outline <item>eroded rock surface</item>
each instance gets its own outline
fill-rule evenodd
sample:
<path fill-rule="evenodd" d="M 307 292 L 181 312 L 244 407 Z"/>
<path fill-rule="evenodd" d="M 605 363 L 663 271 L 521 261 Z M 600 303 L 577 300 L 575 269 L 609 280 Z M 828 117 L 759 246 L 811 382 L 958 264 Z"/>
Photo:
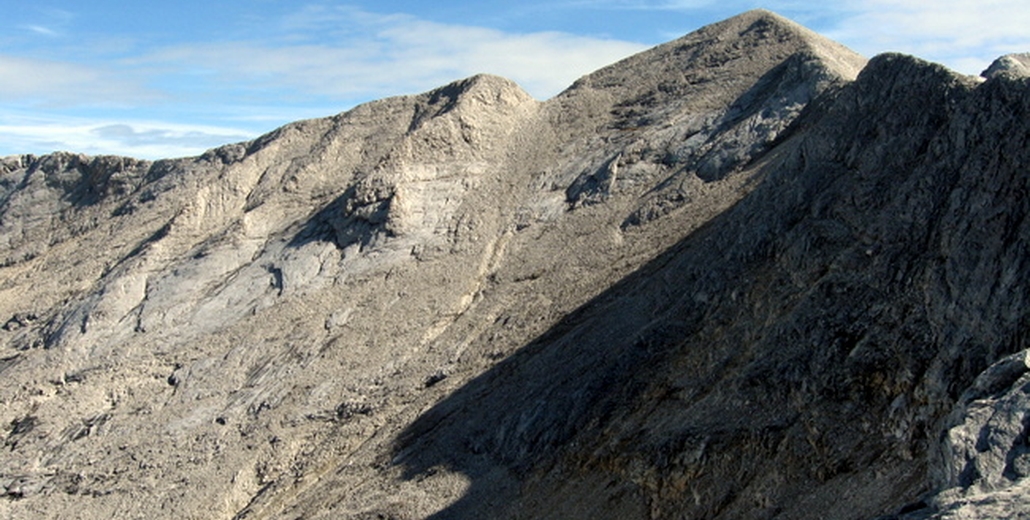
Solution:
<path fill-rule="evenodd" d="M 1004 74 L 1019 77 L 1030 77 L 1030 52 L 1026 53 L 1019 53 L 1003 56 L 994 61 L 982 74 L 983 77 L 989 79 L 995 76 Z"/>
<path fill-rule="evenodd" d="M 195 158 L 152 162 L 68 154 L 10 157 L 0 161 L 0 423 L 0 516 L 106 518 L 971 518 L 1025 514 L 1027 479 L 1027 216 L 1025 165 L 1030 163 L 1030 84 L 1007 64 L 978 81 L 911 57 L 885 54 L 869 61 L 772 13 L 754 10 L 587 75 L 551 101 L 536 101 L 503 77 L 475 76 L 427 93 L 372 102 L 334 117 L 297 122 L 251 142 L 225 146 Z"/>

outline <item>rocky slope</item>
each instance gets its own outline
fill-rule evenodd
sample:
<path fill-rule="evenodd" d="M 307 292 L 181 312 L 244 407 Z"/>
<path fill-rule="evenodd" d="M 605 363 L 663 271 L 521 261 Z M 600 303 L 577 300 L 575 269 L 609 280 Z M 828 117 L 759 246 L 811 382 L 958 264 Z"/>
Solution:
<path fill-rule="evenodd" d="M 10 157 L 0 162 L 0 421 L 4 443 L 0 476 L 0 515 L 9 517 L 134 518 L 971 518 L 1027 515 L 1028 440 L 1028 207 L 1024 164 L 1030 163 L 1030 86 L 1019 54 L 1001 60 L 977 80 L 904 55 L 863 58 L 774 14 L 754 10 L 587 75 L 556 98 L 540 103 L 503 78 L 479 75 L 424 94 L 376 101 L 331 118 L 298 122 L 249 143 L 225 146 L 196 158 L 151 162 L 68 154 Z"/>

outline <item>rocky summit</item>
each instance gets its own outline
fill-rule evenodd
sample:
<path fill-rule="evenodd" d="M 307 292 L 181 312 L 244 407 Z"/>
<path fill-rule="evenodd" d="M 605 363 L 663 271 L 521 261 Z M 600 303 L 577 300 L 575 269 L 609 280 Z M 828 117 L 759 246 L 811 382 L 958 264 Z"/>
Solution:
<path fill-rule="evenodd" d="M 1030 518 L 1030 83 L 1027 54 L 1002 57 L 978 79 L 898 53 L 866 58 L 772 13 L 752 10 L 584 76 L 554 99 L 538 102 L 503 77 L 475 76 L 426 93 L 371 102 L 335 116 L 290 124 L 251 142 L 227 145 L 193 158 L 155 161 L 65 153 L 0 159 L 0 518 L 270 519 L 275 518 L 905 519 Z"/>

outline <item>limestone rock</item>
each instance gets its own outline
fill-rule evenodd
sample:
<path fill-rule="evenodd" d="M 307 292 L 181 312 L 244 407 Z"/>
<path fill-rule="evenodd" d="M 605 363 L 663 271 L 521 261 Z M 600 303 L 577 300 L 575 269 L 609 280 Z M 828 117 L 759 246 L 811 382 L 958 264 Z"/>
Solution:
<path fill-rule="evenodd" d="M 1030 76 L 1030 53 L 1016 53 L 1003 56 L 994 61 L 981 75 L 985 78 L 989 79 L 995 76 L 1003 74 L 1012 75 L 1018 77 L 1025 77 Z"/>
<path fill-rule="evenodd" d="M 151 162 L 61 153 L 0 159 L 0 433 L 0 517 L 157 518 L 967 518 L 1022 515 L 1027 509 L 1027 345 L 1030 219 L 1023 167 L 1030 162 L 1030 89 L 1011 58 L 982 82 L 903 54 L 866 59 L 773 13 L 752 10 L 587 75 L 552 100 L 536 101 L 507 79 L 479 75 L 421 94 L 374 101 L 338 115 L 290 124 L 250 142 L 227 145 L 197 157 Z"/>

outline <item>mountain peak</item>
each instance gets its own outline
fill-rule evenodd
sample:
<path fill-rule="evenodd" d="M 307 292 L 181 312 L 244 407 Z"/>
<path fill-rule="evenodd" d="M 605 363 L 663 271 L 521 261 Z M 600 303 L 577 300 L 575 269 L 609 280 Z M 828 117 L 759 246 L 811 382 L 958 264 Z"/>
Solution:
<path fill-rule="evenodd" d="M 580 79 L 572 88 L 587 87 L 620 90 L 639 90 L 655 83 L 662 84 L 678 81 L 690 83 L 734 82 L 734 77 L 740 77 L 744 83 L 774 67 L 792 55 L 806 53 L 816 57 L 824 63 L 828 72 L 843 79 L 853 79 L 865 64 L 866 59 L 847 48 L 770 11 L 759 9 L 745 12 L 732 18 L 703 27 L 682 37 L 625 59 Z"/>
<path fill-rule="evenodd" d="M 445 86 L 433 90 L 428 93 L 434 104 L 444 99 L 451 103 L 469 102 L 474 104 L 491 105 L 514 106 L 533 101 L 532 97 L 516 83 L 510 79 L 495 75 L 481 73 L 451 83 Z"/>
<path fill-rule="evenodd" d="M 982 77 L 989 79 L 1001 75 L 1009 75 L 1019 77 L 1030 77 L 1030 52 L 1024 53 L 1017 53 L 1005 55 L 997 59 L 985 70 L 981 74 Z"/>
<path fill-rule="evenodd" d="M 764 9 L 754 9 L 709 26 L 732 39 L 734 31 L 739 38 L 747 40 L 752 38 L 764 45 L 781 45 L 785 44 L 798 45 L 834 65 L 837 73 L 852 80 L 865 64 L 866 59 L 844 46 L 774 12 Z"/>
<path fill-rule="evenodd" d="M 798 29 L 809 32 L 806 28 L 789 19 L 770 10 L 762 8 L 756 8 L 741 13 L 721 21 L 709 25 L 712 26 L 727 26 L 746 27 L 758 22 L 778 25 L 785 28 Z"/>

